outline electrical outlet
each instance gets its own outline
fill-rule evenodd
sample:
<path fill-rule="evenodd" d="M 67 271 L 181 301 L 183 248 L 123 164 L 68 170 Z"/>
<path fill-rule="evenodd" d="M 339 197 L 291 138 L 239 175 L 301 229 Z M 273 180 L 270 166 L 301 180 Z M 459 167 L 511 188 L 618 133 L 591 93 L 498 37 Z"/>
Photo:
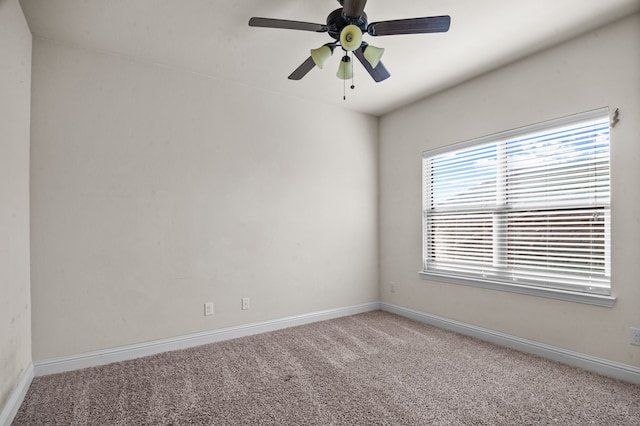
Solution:
<path fill-rule="evenodd" d="M 391 293 L 395 293 L 396 291 L 396 284 L 394 282 L 390 282 L 389 285 L 389 290 Z"/>
<path fill-rule="evenodd" d="M 250 306 L 250 298 L 246 297 L 244 298 L 242 298 L 242 310 L 249 310 Z"/>
<path fill-rule="evenodd" d="M 213 302 L 208 302 L 204 304 L 204 315 L 206 316 L 210 316 L 214 314 L 214 307 Z"/>
<path fill-rule="evenodd" d="M 631 327 L 629 329 L 629 343 L 635 345 L 639 345 L 640 347 L 640 329 Z"/>

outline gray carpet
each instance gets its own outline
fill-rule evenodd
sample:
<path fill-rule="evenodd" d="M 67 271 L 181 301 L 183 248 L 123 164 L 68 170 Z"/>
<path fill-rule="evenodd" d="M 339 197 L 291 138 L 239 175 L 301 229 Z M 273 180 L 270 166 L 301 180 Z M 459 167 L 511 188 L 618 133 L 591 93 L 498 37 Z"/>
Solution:
<path fill-rule="evenodd" d="M 14 421 L 13 425 L 240 425 L 545 425 L 640 425 L 640 387 L 438 329 L 384 312 L 372 312 L 149 357 L 71 372 L 35 378 Z"/>

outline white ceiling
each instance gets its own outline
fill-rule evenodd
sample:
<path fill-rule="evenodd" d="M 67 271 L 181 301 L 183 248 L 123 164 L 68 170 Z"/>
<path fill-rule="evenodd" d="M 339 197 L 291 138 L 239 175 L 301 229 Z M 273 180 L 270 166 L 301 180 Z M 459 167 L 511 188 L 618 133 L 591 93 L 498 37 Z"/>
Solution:
<path fill-rule="evenodd" d="M 133 57 L 293 97 L 342 106 L 368 114 L 381 115 L 403 105 L 640 10 L 639 0 L 369 0 L 365 9 L 370 22 L 425 16 L 450 15 L 453 21 L 448 33 L 375 37 L 365 36 L 365 42 L 387 49 L 382 60 L 392 77 L 380 83 L 374 83 L 359 63 L 354 64 L 355 90 L 347 89 L 347 101 L 342 100 L 343 82 L 334 76 L 341 56 L 336 52 L 322 70 L 315 68 L 302 81 L 290 81 L 286 77 L 309 56 L 309 50 L 332 40 L 326 33 L 248 27 L 248 19 L 253 16 L 325 23 L 327 14 L 340 6 L 336 0 L 39 0 L 20 0 L 33 35 L 71 45 Z"/>

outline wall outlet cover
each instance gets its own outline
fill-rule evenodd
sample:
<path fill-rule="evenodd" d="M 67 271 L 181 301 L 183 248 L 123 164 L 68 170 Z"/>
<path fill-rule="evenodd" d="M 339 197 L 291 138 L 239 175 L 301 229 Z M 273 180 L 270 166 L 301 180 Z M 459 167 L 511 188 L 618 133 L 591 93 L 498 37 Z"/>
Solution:
<path fill-rule="evenodd" d="M 204 304 L 204 314 L 205 316 L 209 316 L 214 314 L 214 307 L 213 302 L 208 302 Z"/>

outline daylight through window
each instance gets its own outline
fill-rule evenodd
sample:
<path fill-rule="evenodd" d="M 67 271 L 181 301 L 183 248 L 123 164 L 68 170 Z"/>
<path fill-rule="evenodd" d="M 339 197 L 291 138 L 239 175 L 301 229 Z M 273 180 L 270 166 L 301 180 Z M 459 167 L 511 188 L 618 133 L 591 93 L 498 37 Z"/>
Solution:
<path fill-rule="evenodd" d="M 609 118 L 608 109 L 601 109 L 468 142 L 444 149 L 425 152 L 423 156 L 423 207 L 423 273 L 450 279 L 483 281 L 511 285 L 542 287 L 606 295 L 610 294 L 610 215 Z"/>

